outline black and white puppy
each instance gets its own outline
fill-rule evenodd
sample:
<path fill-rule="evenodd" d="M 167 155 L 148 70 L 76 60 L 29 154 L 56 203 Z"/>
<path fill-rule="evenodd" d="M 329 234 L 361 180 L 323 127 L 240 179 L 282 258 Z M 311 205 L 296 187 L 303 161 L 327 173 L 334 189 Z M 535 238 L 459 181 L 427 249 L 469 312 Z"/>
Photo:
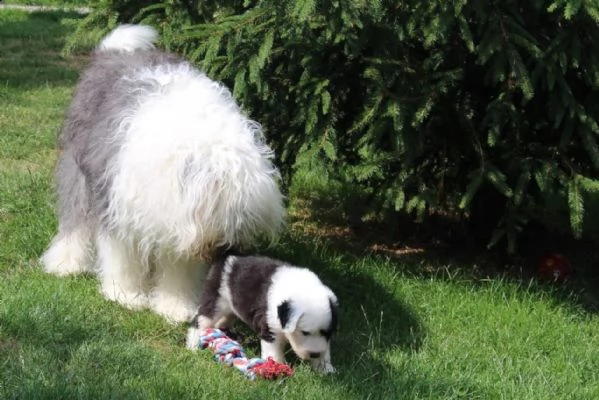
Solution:
<path fill-rule="evenodd" d="M 251 256 L 225 255 L 213 262 L 204 283 L 199 309 L 188 331 L 187 340 L 187 348 L 196 349 L 203 329 L 226 327 L 235 316 L 253 329 L 261 337 L 261 358 L 271 357 L 278 362 L 284 362 L 285 345 L 289 343 L 293 350 L 301 359 L 310 360 L 312 367 L 319 372 L 327 373 L 336 371 L 331 363 L 330 348 L 330 340 L 337 327 L 337 317 L 338 301 L 331 289 L 324 285 L 315 273 L 306 268 L 297 267 L 281 261 L 265 257 Z"/>

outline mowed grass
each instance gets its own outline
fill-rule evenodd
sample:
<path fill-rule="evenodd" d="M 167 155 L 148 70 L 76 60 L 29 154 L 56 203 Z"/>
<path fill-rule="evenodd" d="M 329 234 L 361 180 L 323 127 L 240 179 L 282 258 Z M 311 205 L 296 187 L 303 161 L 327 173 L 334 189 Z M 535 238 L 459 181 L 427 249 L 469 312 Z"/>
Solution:
<path fill-rule="evenodd" d="M 314 268 L 337 293 L 342 307 L 339 336 L 333 341 L 333 360 L 339 373 L 322 377 L 294 359 L 295 375 L 283 382 L 247 381 L 242 375 L 215 363 L 208 352 L 190 352 L 183 347 L 186 326 L 172 326 L 150 312 L 132 312 L 101 298 L 94 276 L 59 278 L 42 273 L 37 261 L 56 229 L 52 195 L 52 171 L 56 158 L 55 141 L 83 59 L 61 59 L 60 50 L 78 15 L 61 12 L 29 14 L 20 11 L 0 10 L 0 398 L 43 399 L 107 398 L 128 399 L 508 399 L 599 399 L 599 317 L 579 304 L 577 290 L 498 278 L 482 279 L 469 273 L 474 263 L 443 261 L 426 252 L 396 257 L 383 257 L 369 254 L 356 245 L 342 247 L 322 233 L 319 209 L 312 209 L 318 196 L 345 197 L 320 174 L 307 169 L 301 172 L 290 192 L 290 228 L 277 246 L 262 252 Z M 248 336 L 244 342 L 250 355 L 258 354 L 256 337 Z"/>

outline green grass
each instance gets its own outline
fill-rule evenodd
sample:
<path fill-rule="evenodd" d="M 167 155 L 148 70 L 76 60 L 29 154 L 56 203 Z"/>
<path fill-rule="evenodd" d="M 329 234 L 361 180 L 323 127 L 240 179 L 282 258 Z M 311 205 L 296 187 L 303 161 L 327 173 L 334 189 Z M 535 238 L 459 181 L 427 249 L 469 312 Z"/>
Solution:
<path fill-rule="evenodd" d="M 171 326 L 150 312 L 131 312 L 100 297 L 94 277 L 57 278 L 42 273 L 36 261 L 55 231 L 51 184 L 55 155 L 54 142 L 83 60 L 61 58 L 60 49 L 78 16 L 62 12 L 27 14 L 20 11 L 0 10 L 0 256 L 0 398 L 46 399 L 71 398 L 166 399 L 457 399 L 599 399 L 599 317 L 581 304 L 584 294 L 570 286 L 554 287 L 503 278 L 484 279 L 468 271 L 474 270 L 474 261 L 446 261 L 425 253 L 394 257 L 371 255 L 351 239 L 328 238 L 330 218 L 319 217 L 319 209 L 307 214 L 306 205 L 329 212 L 335 208 L 315 200 L 328 196 L 339 203 L 348 195 L 325 180 L 322 173 L 303 170 L 289 194 L 292 203 L 290 230 L 270 254 L 313 267 L 337 293 L 342 305 L 340 333 L 333 343 L 333 360 L 339 372 L 332 376 L 319 376 L 296 362 L 294 376 L 283 382 L 249 382 L 238 373 L 216 364 L 207 352 L 192 353 L 182 347 L 185 326 Z M 250 337 L 245 345 L 252 356 L 258 351 L 256 340 Z"/>
<path fill-rule="evenodd" d="M 60 7 L 60 8 L 93 6 L 95 2 L 91 0 L 62 0 L 64 1 L 56 0 L 4 0 L 3 3 L 7 4 L 28 5 L 41 6 L 45 6 Z"/>

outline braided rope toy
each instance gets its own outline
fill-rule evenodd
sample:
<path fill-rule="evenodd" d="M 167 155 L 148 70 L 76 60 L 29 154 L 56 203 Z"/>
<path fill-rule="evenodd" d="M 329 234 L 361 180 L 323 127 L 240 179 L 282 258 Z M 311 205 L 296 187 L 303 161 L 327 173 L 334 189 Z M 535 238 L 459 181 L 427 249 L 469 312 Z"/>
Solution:
<path fill-rule="evenodd" d="M 293 374 L 293 370 L 288 365 L 277 362 L 269 356 L 266 360 L 259 358 L 247 358 L 240 344 L 236 341 L 228 337 L 223 331 L 213 328 L 208 328 L 203 331 L 198 344 L 198 347 L 203 349 L 208 348 L 212 351 L 217 362 L 223 363 L 240 371 L 250 380 L 254 380 L 258 377 L 269 379 L 275 379 L 279 377 L 290 376 Z"/>

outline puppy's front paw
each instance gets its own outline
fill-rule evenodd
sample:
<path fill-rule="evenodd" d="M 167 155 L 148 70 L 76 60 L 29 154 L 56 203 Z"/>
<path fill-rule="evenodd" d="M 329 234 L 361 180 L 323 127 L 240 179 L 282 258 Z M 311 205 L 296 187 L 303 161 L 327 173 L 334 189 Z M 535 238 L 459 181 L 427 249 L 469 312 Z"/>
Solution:
<path fill-rule="evenodd" d="M 271 357 L 278 363 L 285 363 L 284 353 L 280 341 L 276 340 L 274 342 L 270 342 L 263 339 L 261 341 L 261 358 L 265 359 L 265 360 Z"/>
<path fill-rule="evenodd" d="M 327 374 L 332 373 L 336 373 L 337 371 L 335 367 L 331 364 L 330 363 L 326 363 L 325 365 L 324 363 L 324 367 L 321 372 Z"/>
<path fill-rule="evenodd" d="M 194 327 L 190 327 L 187 334 L 186 341 L 186 347 L 189 349 L 193 350 L 197 350 L 200 344 L 201 332 L 203 332 L 199 329 Z"/>
<path fill-rule="evenodd" d="M 315 360 L 312 364 L 313 369 L 318 372 L 324 374 L 335 373 L 336 371 L 335 367 L 329 362 L 321 360 Z"/>

